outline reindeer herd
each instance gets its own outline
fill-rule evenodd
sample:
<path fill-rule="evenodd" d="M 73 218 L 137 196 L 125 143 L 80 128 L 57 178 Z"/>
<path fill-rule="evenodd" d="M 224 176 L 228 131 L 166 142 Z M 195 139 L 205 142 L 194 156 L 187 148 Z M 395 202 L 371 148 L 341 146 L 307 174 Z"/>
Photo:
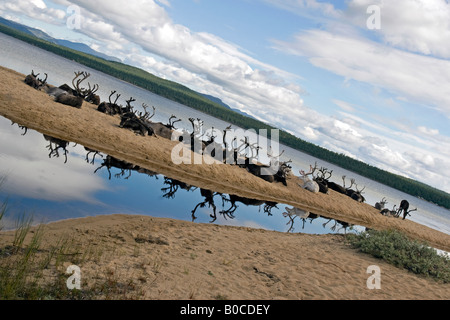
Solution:
<path fill-rule="evenodd" d="M 98 111 L 111 116 L 120 116 L 120 122 L 119 127 L 131 130 L 138 135 L 160 137 L 171 140 L 182 141 L 190 145 L 191 151 L 215 158 L 219 151 L 223 163 L 234 165 L 244 168 L 252 174 L 271 183 L 278 182 L 287 186 L 287 180 L 292 174 L 291 160 L 283 162 L 278 160 L 283 153 L 277 156 L 268 153 L 270 164 L 262 164 L 257 161 L 259 147 L 249 142 L 247 138 L 243 139 L 239 145 L 236 136 L 231 142 L 226 140 L 227 132 L 231 129 L 231 125 L 221 132 L 222 141 L 216 141 L 217 136 L 212 134 L 205 139 L 205 135 L 202 131 L 203 121 L 199 119 L 189 118 L 192 128 L 191 133 L 181 132 L 175 127 L 176 123 L 182 121 L 173 114 L 169 119 L 168 123 L 155 122 L 151 120 L 155 115 L 155 106 L 150 111 L 148 105 L 142 104 L 143 112 L 138 112 L 132 105 L 136 100 L 131 97 L 127 100 L 125 106 L 118 104 L 120 96 L 116 91 L 112 91 L 107 101 L 102 102 L 97 92 L 99 88 L 98 84 L 92 85 L 88 82 L 86 87 L 82 86 L 91 75 L 86 72 L 75 72 L 71 87 L 67 84 L 56 87 L 47 83 L 48 76 L 45 72 L 45 78 L 41 79 L 32 71 L 24 80 L 26 84 L 53 97 L 56 102 L 80 109 L 85 101 L 97 106 Z M 355 179 L 350 179 L 350 185 L 346 188 L 346 176 L 342 176 L 343 186 L 330 180 L 333 171 L 323 167 L 319 168 L 316 162 L 307 173 L 303 170 L 299 171 L 298 186 L 314 193 L 328 194 L 329 189 L 345 195 L 354 200 L 361 203 L 366 201 L 363 195 L 364 187 L 360 189 L 356 183 Z M 409 202 L 404 200 L 400 203 L 399 208 L 390 210 L 385 208 L 387 202 L 385 198 L 374 205 L 384 216 L 399 217 L 403 212 L 403 220 L 414 210 L 409 210 Z M 107 156 L 100 168 L 107 167 L 109 172 L 111 167 L 120 167 L 122 177 L 126 170 L 140 170 L 145 173 L 155 175 L 155 173 L 139 168 L 120 160 Z M 48 136 L 44 136 L 50 143 L 49 148 L 50 152 L 49 156 L 59 156 L 58 150 L 62 149 L 67 160 L 67 142 Z M 211 216 L 215 220 L 216 214 L 213 202 L 214 192 L 202 189 L 205 201 L 199 204 L 191 213 L 194 220 L 196 208 L 207 205 L 213 206 L 214 212 Z M 231 208 L 219 212 L 225 216 L 233 217 L 236 201 L 246 202 L 241 198 L 232 195 L 229 199 L 223 199 L 231 204 Z M 286 216 L 299 216 L 303 218 L 313 214 L 294 207 L 291 211 L 285 212 Z M 277 204 L 267 203 L 263 201 L 259 204 L 265 203 L 265 211 L 270 214 L 270 209 Z M 94 157 L 100 152 L 86 148 L 88 155 L 94 151 Z M 269 173 L 267 169 L 272 169 L 277 168 Z"/>

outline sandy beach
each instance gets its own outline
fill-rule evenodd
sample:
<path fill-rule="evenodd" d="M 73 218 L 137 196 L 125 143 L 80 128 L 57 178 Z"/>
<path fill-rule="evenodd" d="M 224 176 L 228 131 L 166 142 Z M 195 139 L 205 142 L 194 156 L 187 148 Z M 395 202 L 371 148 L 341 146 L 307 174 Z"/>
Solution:
<path fill-rule="evenodd" d="M 321 235 L 291 234 L 240 227 L 219 226 L 211 224 L 200 224 L 184 221 L 131 215 L 106 215 L 51 223 L 46 226 L 42 242 L 44 249 L 55 243 L 64 236 L 74 240 L 83 250 L 92 252 L 92 260 L 80 263 L 83 287 L 113 278 L 117 286 L 132 287 L 121 298 L 129 299 L 196 300 L 257 300 L 288 299 L 341 300 L 345 299 L 360 300 L 393 300 L 410 299 L 425 300 L 448 299 L 450 295 L 450 285 L 438 283 L 390 265 L 368 255 L 359 253 L 347 245 L 343 235 Z M 368 266 L 379 265 L 381 272 L 381 289 L 369 290 L 366 282 L 371 274 L 367 273 Z M 12 232 L 0 235 L 0 245 L 10 242 L 13 236 Z M 63 271 L 72 263 L 68 262 L 60 267 Z"/>
<path fill-rule="evenodd" d="M 397 268 L 350 248 L 342 235 L 316 235 L 290 234 L 245 228 L 221 226 L 139 216 L 111 215 L 55 222 L 47 225 L 43 243 L 49 245 L 63 235 L 69 235 L 87 247 L 103 251 L 101 260 L 82 265 L 83 279 L 88 285 L 91 280 L 112 273 L 124 282 L 131 278 L 136 288 L 129 298 L 150 299 L 423 299 L 449 299 L 450 287 Z M 56 103 L 45 93 L 34 90 L 23 82 L 25 75 L 0 66 L 0 114 L 14 122 L 48 135 L 83 145 L 142 167 L 202 188 L 239 196 L 283 203 L 335 219 L 380 230 L 394 228 L 415 239 L 422 240 L 439 249 L 450 251 L 450 236 L 412 221 L 385 217 L 369 204 L 359 203 L 333 191 L 328 194 L 313 194 L 299 187 L 295 176 L 288 178 L 287 187 L 279 183 L 268 183 L 238 167 L 227 165 L 172 165 L 171 150 L 177 143 L 161 138 L 138 136 L 132 132 L 118 127 L 119 119 L 98 112 L 95 106 L 85 102 L 80 110 Z M 367 267 L 378 264 L 382 272 L 381 290 L 368 290 L 366 283 L 368 278 Z M 5 245 L 12 237 L 11 233 L 1 233 L 0 245 Z"/>

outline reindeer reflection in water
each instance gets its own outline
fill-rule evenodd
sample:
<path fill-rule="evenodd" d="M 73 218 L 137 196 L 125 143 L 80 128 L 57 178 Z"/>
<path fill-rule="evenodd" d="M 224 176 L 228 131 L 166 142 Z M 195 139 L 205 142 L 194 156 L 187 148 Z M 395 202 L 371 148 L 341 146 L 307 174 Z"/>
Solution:
<path fill-rule="evenodd" d="M 129 179 L 133 171 L 146 174 L 151 177 L 159 175 L 155 172 L 154 172 L 133 164 L 126 161 L 121 160 L 109 155 L 107 155 L 100 167 L 98 167 L 93 173 L 97 173 L 101 168 L 106 167 L 108 171 L 109 175 L 109 180 L 111 180 L 111 168 L 116 168 L 121 170 L 121 172 L 114 175 L 117 178 L 123 177 L 128 171 L 128 175 L 125 178 L 126 180 Z"/>
<path fill-rule="evenodd" d="M 205 189 L 201 189 L 201 195 L 206 199 L 202 202 L 198 203 L 192 212 L 192 220 L 194 221 L 196 218 L 195 213 L 198 208 L 202 208 L 208 205 L 213 208 L 213 213 L 209 216 L 213 219 L 209 222 L 213 223 L 217 220 L 217 216 L 216 212 L 217 208 L 214 202 L 214 197 L 218 195 L 222 198 L 222 207 L 227 202 L 231 203 L 230 209 L 222 210 L 219 213 L 226 219 L 234 219 L 235 215 L 234 214 L 238 207 L 235 202 L 240 202 L 248 206 L 259 206 L 264 205 L 264 212 L 270 216 L 272 215 L 271 211 L 277 204 L 273 202 L 268 202 L 263 200 L 259 200 L 242 197 L 235 195 L 229 195 L 228 198 L 223 194 L 209 190 Z"/>
<path fill-rule="evenodd" d="M 67 148 L 69 144 L 69 142 L 64 140 L 47 135 L 43 134 L 45 135 L 43 135 L 46 141 L 49 141 L 49 145 L 47 146 L 47 150 L 48 148 L 50 152 L 49 154 L 49 158 L 54 157 L 58 157 L 59 159 L 59 149 L 62 149 L 65 159 L 64 163 L 67 163 L 67 156 L 68 152 Z"/>
<path fill-rule="evenodd" d="M 303 222 L 302 229 L 304 229 L 306 220 L 309 219 L 311 224 L 313 220 L 321 217 L 320 215 L 299 208 L 291 207 L 293 208 L 285 207 L 286 212 L 282 213 L 284 217 L 289 218 L 289 222 L 286 224 L 290 226 L 287 232 L 292 232 L 294 229 L 294 221 L 298 216 Z M 346 233 L 347 229 L 353 227 L 353 225 L 344 221 L 337 220 L 330 218 L 322 216 L 325 219 L 329 220 L 321 225 L 325 228 L 331 221 L 335 221 L 334 225 L 329 229 L 334 232 L 335 232 L 338 224 L 340 224 L 342 227 L 337 230 L 338 233 L 341 229 L 344 229 L 344 233 Z"/>
<path fill-rule="evenodd" d="M 229 200 L 222 195 L 223 203 L 227 202 L 231 203 L 230 209 L 219 211 L 225 218 L 228 217 L 232 219 L 235 218 L 234 213 L 238 207 L 235 202 L 240 202 L 247 206 L 260 206 L 258 207 L 264 206 L 263 210 L 270 216 L 272 216 L 271 210 L 274 208 L 278 208 L 277 203 L 273 202 L 242 197 L 235 195 L 229 195 Z"/>
<path fill-rule="evenodd" d="M 164 193 L 162 198 L 173 199 L 175 198 L 175 194 L 180 188 L 184 190 L 189 191 L 195 190 L 198 188 L 193 186 L 192 186 L 178 180 L 165 177 L 164 184 L 169 186 L 164 188 L 161 189 Z"/>

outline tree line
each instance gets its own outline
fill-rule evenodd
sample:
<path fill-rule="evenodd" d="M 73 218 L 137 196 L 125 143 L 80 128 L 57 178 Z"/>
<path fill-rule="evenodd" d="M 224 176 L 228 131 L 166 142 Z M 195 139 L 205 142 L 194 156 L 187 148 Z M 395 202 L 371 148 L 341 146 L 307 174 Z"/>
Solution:
<path fill-rule="evenodd" d="M 150 73 L 138 68 L 118 62 L 110 61 L 49 42 L 0 24 L 0 32 L 4 33 L 33 45 L 114 77 L 147 90 L 153 93 L 200 111 L 244 129 L 267 129 L 270 139 L 270 131 L 277 128 L 252 118 L 245 116 L 209 99 L 185 86 L 175 82 L 160 78 Z M 443 207 L 450 209 L 450 194 L 420 182 L 388 172 L 342 154 L 331 151 L 319 146 L 301 139 L 285 131 L 280 130 L 280 143 L 287 146 L 363 176 L 416 197 L 419 197 Z"/>

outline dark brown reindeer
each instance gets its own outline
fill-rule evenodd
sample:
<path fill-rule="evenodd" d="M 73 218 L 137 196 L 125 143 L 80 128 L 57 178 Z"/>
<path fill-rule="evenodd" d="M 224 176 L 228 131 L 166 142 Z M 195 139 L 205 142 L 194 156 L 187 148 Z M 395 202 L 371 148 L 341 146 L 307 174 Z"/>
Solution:
<path fill-rule="evenodd" d="M 122 128 L 126 128 L 131 130 L 143 136 L 149 135 L 151 136 L 156 135 L 153 129 L 150 124 L 150 119 L 154 114 L 150 116 L 146 109 L 148 107 L 143 103 L 143 107 L 146 112 L 143 114 L 142 112 L 138 114 L 133 108 L 130 103 L 136 101 L 135 99 L 131 98 L 126 101 L 127 105 L 125 113 L 121 114 L 121 121 L 119 125 Z"/>
<path fill-rule="evenodd" d="M 63 93 L 55 97 L 55 102 L 74 107 L 79 109 L 82 107 L 84 100 L 82 97 L 75 96 L 67 93 Z"/>
<path fill-rule="evenodd" d="M 404 221 L 409 214 L 410 217 L 410 212 L 417 211 L 417 208 L 413 209 L 414 210 L 409 210 L 409 206 L 410 206 L 409 202 L 406 200 L 402 200 L 400 204 L 399 208 L 396 213 L 396 217 L 399 217 L 403 212 L 403 219 Z"/>
<path fill-rule="evenodd" d="M 95 93 L 97 92 L 99 88 L 98 84 L 93 85 L 92 88 L 90 83 L 88 83 L 88 88 L 81 88 L 80 86 L 82 82 L 83 82 L 90 77 L 90 73 L 88 73 L 83 71 L 81 72 L 75 72 L 75 77 L 72 81 L 73 87 L 72 94 L 79 97 L 82 97 L 85 101 L 98 105 L 100 104 L 100 97 Z"/>
<path fill-rule="evenodd" d="M 111 91 L 111 93 L 109 97 L 109 102 L 103 102 L 98 105 L 97 110 L 101 112 L 112 116 L 118 114 L 122 114 L 122 107 L 117 104 L 117 102 L 121 95 L 116 93 L 116 91 Z M 116 96 L 115 100 L 113 103 L 111 99 L 114 94 L 116 94 Z"/>
<path fill-rule="evenodd" d="M 45 78 L 46 79 L 42 80 L 37 77 L 41 74 L 40 73 L 36 74 L 35 75 L 34 70 L 32 70 L 32 73 L 26 76 L 26 77 L 24 81 L 25 83 L 35 89 L 39 90 L 43 88 L 47 85 L 48 74 L 47 73 L 43 73 L 45 74 Z"/>
<path fill-rule="evenodd" d="M 175 115 L 171 115 L 169 119 L 169 123 L 168 124 L 164 124 L 160 122 L 152 122 L 149 120 L 147 121 L 147 125 L 152 128 L 153 131 L 156 135 L 161 137 L 167 139 L 171 140 L 173 136 L 174 131 L 176 130 L 175 125 L 175 123 L 179 122 L 182 120 L 177 118 Z"/>
<path fill-rule="evenodd" d="M 88 85 L 89 89 L 81 88 L 80 86 L 83 81 L 90 77 L 90 74 L 86 72 L 75 72 L 75 76 L 72 82 L 73 88 L 66 84 L 61 85 L 59 88 L 51 88 L 47 90 L 48 94 L 55 96 L 55 101 L 62 104 L 72 106 L 72 107 L 81 108 L 84 101 L 86 101 L 90 103 L 99 104 L 100 100 L 99 96 L 95 94 L 99 87 L 98 85 L 94 85 L 92 88 L 89 82 Z"/>
<path fill-rule="evenodd" d="M 346 195 L 350 197 L 354 200 L 358 202 L 365 202 L 365 198 L 362 195 L 363 192 L 366 187 L 362 188 L 364 189 L 359 190 L 358 186 L 356 183 L 354 178 L 352 178 L 351 181 L 351 185 L 347 188 L 346 189 Z M 353 184 L 354 186 L 355 184 L 356 190 L 352 189 Z M 344 187 L 345 185 L 345 176 L 343 176 L 344 182 Z"/>
<path fill-rule="evenodd" d="M 319 186 L 319 192 L 326 194 L 328 194 L 329 187 L 328 186 L 329 180 L 332 176 L 333 170 L 329 171 L 328 168 L 322 167 L 317 171 L 319 172 L 314 179 Z"/>
<path fill-rule="evenodd" d="M 337 192 L 342 194 L 346 194 L 345 181 L 345 175 L 341 177 L 344 182 L 344 186 L 340 185 L 337 183 L 328 180 L 327 184 L 328 188 L 333 190 Z"/>

